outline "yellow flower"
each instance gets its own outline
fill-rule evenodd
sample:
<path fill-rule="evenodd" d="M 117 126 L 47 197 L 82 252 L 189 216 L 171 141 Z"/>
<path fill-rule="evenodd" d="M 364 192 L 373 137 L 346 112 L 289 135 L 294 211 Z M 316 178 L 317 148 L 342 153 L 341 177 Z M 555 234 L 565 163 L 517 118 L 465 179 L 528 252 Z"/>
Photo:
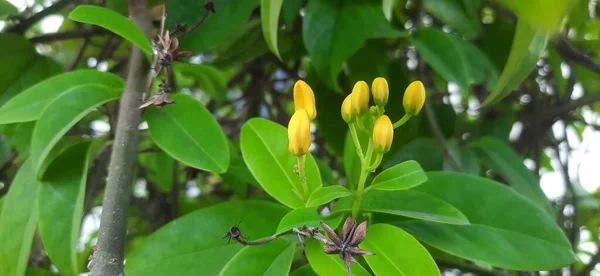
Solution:
<path fill-rule="evenodd" d="M 405 93 L 403 99 L 403 105 L 405 110 L 407 114 L 411 115 L 415 115 L 419 113 L 423 106 L 425 101 L 426 95 L 425 89 L 423 83 L 419 81 L 414 81 L 406 88 Z"/>
<path fill-rule="evenodd" d="M 352 92 L 352 102 L 351 106 L 355 113 L 360 115 L 367 111 L 368 111 L 369 99 L 369 88 L 367 83 L 363 81 L 358 81 L 354 86 Z"/>
<path fill-rule="evenodd" d="M 294 99 L 294 103 L 295 111 L 298 111 L 300 109 L 304 109 L 308 115 L 309 119 L 311 120 L 315 118 L 317 114 L 315 103 L 315 97 L 313 91 L 307 83 L 299 79 L 295 84 L 293 89 Z"/>
<path fill-rule="evenodd" d="M 288 148 L 291 153 L 296 156 L 300 156 L 305 155 L 308 151 L 311 144 L 310 124 L 310 120 L 307 112 L 303 109 L 298 109 L 293 115 L 289 121 L 288 130 L 288 137 L 289 141 Z"/>
<path fill-rule="evenodd" d="M 371 89 L 373 96 L 374 101 L 377 106 L 382 107 L 386 105 L 388 101 L 389 93 L 388 83 L 387 82 L 385 78 L 379 77 L 374 80 L 372 84 Z"/>
<path fill-rule="evenodd" d="M 356 118 L 356 114 L 352 108 L 352 94 L 349 94 L 344 100 L 341 107 L 341 115 L 344 120 L 348 123 L 352 122 Z"/>
<path fill-rule="evenodd" d="M 388 116 L 382 114 L 376 121 L 374 125 L 372 138 L 375 151 L 381 153 L 386 153 L 390 150 L 393 139 L 394 133 L 394 129 L 391 121 Z"/>

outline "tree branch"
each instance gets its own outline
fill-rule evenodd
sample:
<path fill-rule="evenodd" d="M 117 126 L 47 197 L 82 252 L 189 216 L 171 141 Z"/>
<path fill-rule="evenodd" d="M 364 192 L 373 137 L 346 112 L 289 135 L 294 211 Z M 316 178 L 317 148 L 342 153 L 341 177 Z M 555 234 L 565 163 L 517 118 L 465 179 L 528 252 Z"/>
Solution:
<path fill-rule="evenodd" d="M 596 102 L 600 101 L 600 94 L 595 94 L 586 96 L 576 100 L 568 102 L 567 104 L 553 108 L 544 114 L 542 114 L 542 120 L 548 120 L 563 115 L 563 114 L 576 109 L 580 107 L 592 104 Z"/>
<path fill-rule="evenodd" d="M 600 74 L 600 64 L 595 61 L 586 54 L 577 49 L 570 45 L 566 39 L 562 38 L 559 38 L 552 42 L 552 44 L 555 48 L 561 57 L 568 59 L 579 64 L 588 69 Z"/>
<path fill-rule="evenodd" d="M 28 18 L 9 28 L 6 32 L 11 33 L 22 34 L 33 25 L 45 17 L 49 15 L 59 11 L 73 2 L 73 0 L 60 0 L 49 7 L 44 9 Z"/>
<path fill-rule="evenodd" d="M 600 263 L 600 252 L 597 252 L 592 258 L 588 264 L 577 273 L 577 276 L 588 276 L 594 269 L 597 264 Z"/>
<path fill-rule="evenodd" d="M 133 45 L 125 89 L 120 101 L 119 115 L 116 130 L 115 140 L 112 148 L 111 161 L 109 166 L 107 183 L 105 191 L 97 246 L 90 264 L 91 275 L 98 276 L 112 276 L 123 275 L 124 251 L 127 221 L 127 216 L 134 175 L 134 170 L 139 140 L 138 126 L 141 119 L 141 111 L 137 108 L 141 103 L 142 94 L 145 88 L 149 64 L 144 53 L 138 48 Z M 152 21 L 149 9 L 145 0 L 128 0 L 130 20 L 149 37 L 152 30 Z"/>

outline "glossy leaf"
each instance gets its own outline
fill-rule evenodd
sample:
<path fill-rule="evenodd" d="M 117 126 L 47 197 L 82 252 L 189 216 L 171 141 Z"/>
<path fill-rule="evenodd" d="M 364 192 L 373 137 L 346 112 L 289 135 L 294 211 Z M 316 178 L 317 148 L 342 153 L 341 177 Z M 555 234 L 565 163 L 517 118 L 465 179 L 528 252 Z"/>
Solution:
<path fill-rule="evenodd" d="M 288 152 L 288 141 L 286 128 L 273 122 L 264 119 L 256 118 L 246 122 L 242 128 L 240 142 L 243 158 L 251 172 L 268 194 L 280 202 L 292 208 L 299 208 L 304 206 L 304 202 L 296 195 L 292 189 L 294 188 L 301 193 L 304 193 L 301 183 L 297 174 L 294 173 L 294 167 L 297 163 L 297 158 Z M 308 153 L 306 160 L 306 181 L 308 188 L 308 194 L 303 194 L 306 200 L 311 193 L 322 186 L 319 171 L 313 157 Z"/>
<path fill-rule="evenodd" d="M 480 150 L 485 166 L 500 174 L 508 183 L 515 190 L 531 200 L 540 208 L 549 211 L 550 207 L 547 199 L 540 186 L 536 177 L 524 164 L 521 158 L 509 145 L 498 139 L 491 137 L 484 137 L 470 144 Z"/>
<path fill-rule="evenodd" d="M 39 173 L 45 159 L 58 141 L 70 128 L 91 111 L 103 104 L 119 98 L 120 91 L 103 86 L 93 84 L 91 85 L 83 85 L 69 90 L 58 97 L 47 106 L 44 110 L 36 124 L 33 134 L 31 148 L 31 158 L 38 178 L 42 176 Z"/>
<path fill-rule="evenodd" d="M 277 44 L 277 35 L 279 27 L 279 17 L 283 3 L 283 0 L 261 0 L 261 18 L 263 34 L 266 42 L 270 50 L 280 59 L 281 58 Z"/>
<path fill-rule="evenodd" d="M 322 217 L 318 212 L 317 207 L 311 208 L 301 208 L 290 211 L 280 222 L 277 228 L 277 233 L 281 233 L 293 228 L 305 226 L 313 227 L 317 227 L 321 228 L 320 222 L 324 222 L 334 229 L 340 224 L 343 218 L 341 215 L 333 215 L 326 217 Z"/>
<path fill-rule="evenodd" d="M 306 256 L 313 270 L 320 276 L 332 276 L 347 275 L 344 263 L 341 260 L 338 254 L 330 255 L 326 254 L 321 243 L 313 239 L 306 239 L 306 246 L 305 250 Z M 360 264 L 352 263 L 351 265 L 351 269 L 354 276 L 371 276 Z"/>
<path fill-rule="evenodd" d="M 198 275 L 199 271 L 206 275 L 218 275 L 244 246 L 234 241 L 229 243 L 221 238 L 231 227 L 237 225 L 241 221 L 248 222 L 245 227 L 243 222 L 240 226 L 243 235 L 255 239 L 272 235 L 275 231 L 278 222 L 288 210 L 279 204 L 262 201 L 232 201 L 194 211 L 164 226 L 148 237 L 144 243 L 136 247 L 128 256 L 124 274 L 134 276 L 150 276 L 175 275 L 186 276 Z"/>
<path fill-rule="evenodd" d="M 359 247 L 372 252 L 376 255 L 364 257 L 365 259 L 376 275 L 395 275 L 413 276 L 441 275 L 435 262 L 429 253 L 414 237 L 402 230 L 394 226 L 387 224 L 376 224 L 368 227 L 368 234 Z"/>
<path fill-rule="evenodd" d="M 394 29 L 384 17 L 381 5 L 362 2 L 344 2 L 340 0 L 315 0 L 309 2 L 306 8 L 306 14 L 303 21 L 303 40 L 312 64 L 318 73 L 321 80 L 331 88 L 337 91 L 341 90 L 336 80 L 343 63 L 358 50 L 367 39 L 388 37 L 395 38 L 407 35 L 405 33 Z"/>
<path fill-rule="evenodd" d="M 83 217 L 83 207 L 88 164 L 88 157 L 90 142 L 83 142 L 75 145 L 66 150 L 52 162 L 42 180 L 38 194 L 39 231 L 42 242 L 46 251 L 52 262 L 62 274 L 69 275 L 79 274 L 77 262 L 77 243 L 79 238 L 81 222 Z"/>
<path fill-rule="evenodd" d="M 413 190 L 389 191 L 371 190 L 363 196 L 360 208 L 361 211 L 391 214 L 422 220 L 453 224 L 469 224 L 469 220 L 455 207 L 435 197 L 422 192 Z M 353 198 L 344 198 L 337 203 L 333 210 L 334 212 L 351 211 L 354 203 Z"/>
<path fill-rule="evenodd" d="M 377 175 L 373 180 L 371 184 L 367 189 L 387 190 L 388 191 L 409 189 L 422 183 L 427 180 L 425 173 L 417 162 L 412 160 L 409 160 L 387 169 Z"/>
<path fill-rule="evenodd" d="M 79 5 L 69 15 L 69 19 L 79 22 L 96 25 L 105 28 L 129 41 L 137 46 L 148 55 L 152 55 L 152 47 L 149 41 L 141 30 L 132 22 L 118 13 L 110 9 L 98 6 L 86 5 Z"/>
<path fill-rule="evenodd" d="M 0 221 L 0 260 L 0 275 L 13 275 L 20 276 L 24 274 L 27 267 L 37 222 L 37 207 L 36 209 L 37 192 L 40 184 L 35 177 L 32 162 L 29 160 L 22 165 L 14 179 L 8 192 L 4 199 Z"/>
<path fill-rule="evenodd" d="M 229 275 L 233 276 L 240 275 L 260 275 L 271 276 L 288 275 L 294 254 L 295 244 L 282 240 L 276 240 L 267 244 L 256 246 L 248 246 L 239 251 L 224 267 L 218 275 Z"/>
<path fill-rule="evenodd" d="M 466 5 L 474 5 L 477 11 L 479 8 L 479 1 L 467 0 L 426 0 L 422 2 L 425 10 L 444 23 L 449 25 L 453 29 L 468 39 L 472 39 L 477 36 L 479 31 L 480 21 L 476 12 L 473 17 L 472 14 L 468 12 Z"/>
<path fill-rule="evenodd" d="M 498 81 L 491 94 L 482 102 L 482 107 L 491 105 L 498 102 L 512 92 L 531 72 L 535 67 L 546 46 L 547 41 L 549 36 L 547 32 L 536 30 L 521 19 L 517 24 L 516 30 L 511 49 L 508 59 Z"/>
<path fill-rule="evenodd" d="M 81 85 L 94 84 L 100 85 L 115 90 L 123 89 L 124 83 L 122 79 L 110 73 L 102 72 L 95 70 L 79 70 L 61 74 L 38 83 L 32 86 L 14 97 L 0 108 L 0 124 L 23 122 L 38 120 L 43 111 L 49 103 L 62 94 Z"/>
<path fill-rule="evenodd" d="M 198 84 L 200 88 L 213 98 L 220 101 L 226 99 L 227 80 L 223 72 L 222 72 L 213 66 L 208 65 L 194 64 L 177 63 L 173 65 L 175 69 L 182 73 L 184 75 L 192 78 L 198 81 Z"/>
<path fill-rule="evenodd" d="M 480 177 L 448 172 L 428 172 L 428 181 L 414 189 L 442 199 L 459 209 L 470 221 L 471 225 L 460 225 L 440 224 L 421 221 L 404 222 L 400 226 L 425 243 L 453 255 L 470 260 L 489 264 L 493 266 L 514 270 L 550 270 L 567 266 L 576 260 L 569 242 L 552 217 L 517 192 L 499 183 Z"/>
<path fill-rule="evenodd" d="M 326 204 L 336 199 L 351 196 L 353 195 L 348 189 L 342 186 L 338 185 L 331 185 L 333 186 L 323 187 L 318 189 L 311 194 L 306 205 L 308 207 L 314 207 Z"/>
<path fill-rule="evenodd" d="M 189 95 L 175 93 L 172 97 L 176 104 L 166 106 L 162 111 L 157 108 L 148 108 L 145 118 L 148 123 L 148 131 L 155 143 L 163 150 L 178 161 L 195 168 L 215 173 L 224 173 L 229 166 L 230 158 L 228 141 L 220 126 L 209 111 L 198 101 Z"/>

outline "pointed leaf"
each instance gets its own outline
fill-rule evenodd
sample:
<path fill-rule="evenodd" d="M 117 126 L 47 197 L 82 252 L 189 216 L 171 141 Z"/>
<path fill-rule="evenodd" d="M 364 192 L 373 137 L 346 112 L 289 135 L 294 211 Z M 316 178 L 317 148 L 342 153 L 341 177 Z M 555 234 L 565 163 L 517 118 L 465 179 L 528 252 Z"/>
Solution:
<path fill-rule="evenodd" d="M 315 273 L 309 264 L 307 264 L 293 271 L 290 275 L 291 276 L 317 276 L 319 275 Z"/>
<path fill-rule="evenodd" d="M 414 237 L 402 230 L 394 226 L 386 224 L 376 224 L 368 227 L 368 233 L 364 241 L 360 244 L 360 248 L 373 252 L 375 256 L 366 256 L 365 259 L 373 271 L 378 275 L 396 275 L 413 276 L 441 275 L 435 262 L 429 253 Z"/>
<path fill-rule="evenodd" d="M 333 215 L 326 217 L 322 217 L 318 212 L 317 207 L 312 208 L 302 208 L 296 209 L 291 211 L 283 217 L 279 224 L 277 228 L 277 233 L 281 233 L 297 227 L 307 226 L 312 227 L 318 227 L 322 229 L 320 224 L 322 221 L 334 229 L 338 227 L 341 222 L 343 217 L 340 215 Z"/>
<path fill-rule="evenodd" d="M 273 53 L 276 56 L 281 59 L 278 48 L 277 43 L 277 35 L 279 28 L 279 17 L 283 2 L 283 0 L 261 0 L 261 18 L 263 34 L 266 42 L 269 48 Z"/>
<path fill-rule="evenodd" d="M 53 101 L 46 107 L 36 125 L 33 134 L 31 148 L 31 158 L 38 178 L 42 177 L 39 173 L 45 159 L 55 145 L 64 134 L 83 117 L 96 108 L 105 103 L 118 99 L 120 91 L 104 86 L 93 84 L 75 87 L 62 94 Z"/>
<path fill-rule="evenodd" d="M 306 242 L 306 256 L 313 270 L 320 276 L 334 276 L 347 275 L 344 263 L 340 259 L 339 255 L 329 255 L 324 252 L 322 243 L 319 242 L 313 239 L 308 239 Z M 354 276 L 371 276 L 360 264 L 352 263 L 351 265 L 351 269 Z"/>
<path fill-rule="evenodd" d="M 288 275 L 294 254 L 295 244 L 289 242 L 284 240 L 276 240 L 266 244 L 257 246 L 248 246 L 239 251 L 224 267 L 218 275 L 223 276 L 229 275 L 233 276 L 242 275 L 260 275 L 271 276 Z"/>
<path fill-rule="evenodd" d="M 151 137 L 158 146 L 175 159 L 185 164 L 195 168 L 215 173 L 224 173 L 229 168 L 230 158 L 228 141 L 219 124 L 208 110 L 198 101 L 189 95 L 175 93 L 172 97 L 176 104 L 168 105 L 162 110 L 155 108 L 148 108 L 145 118 L 148 123 L 148 130 Z"/>
<path fill-rule="evenodd" d="M 394 166 L 383 171 L 374 178 L 371 184 L 367 189 L 388 190 L 388 191 L 409 189 L 422 183 L 427 180 L 425 173 L 417 162 L 412 160 L 409 160 Z"/>
<path fill-rule="evenodd" d="M 338 185 L 331 185 L 333 186 L 323 187 L 318 189 L 312 193 L 307 202 L 306 207 L 314 207 L 326 204 L 336 199 L 350 196 L 354 195 L 348 189 L 342 186 Z"/>
<path fill-rule="evenodd" d="M 425 9 L 442 22 L 449 25 L 452 29 L 461 34 L 468 39 L 472 39 L 476 37 L 479 31 L 479 28 L 481 23 L 477 14 L 473 16 L 469 13 L 465 6 L 466 4 L 475 5 L 475 10 L 479 8 L 479 1 L 447 0 L 425 0 L 423 3 Z M 473 2 L 471 3 L 465 3 L 467 2 Z"/>

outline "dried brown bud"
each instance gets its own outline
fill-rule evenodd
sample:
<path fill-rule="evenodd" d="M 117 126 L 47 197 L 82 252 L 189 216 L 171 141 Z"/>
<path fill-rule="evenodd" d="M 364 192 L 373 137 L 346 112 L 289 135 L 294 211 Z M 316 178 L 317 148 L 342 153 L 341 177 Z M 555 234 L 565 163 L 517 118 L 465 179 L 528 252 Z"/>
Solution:
<path fill-rule="evenodd" d="M 210 12 L 215 13 L 216 11 L 215 12 L 214 2 L 211 0 L 209 0 L 204 6 L 204 8 Z"/>

